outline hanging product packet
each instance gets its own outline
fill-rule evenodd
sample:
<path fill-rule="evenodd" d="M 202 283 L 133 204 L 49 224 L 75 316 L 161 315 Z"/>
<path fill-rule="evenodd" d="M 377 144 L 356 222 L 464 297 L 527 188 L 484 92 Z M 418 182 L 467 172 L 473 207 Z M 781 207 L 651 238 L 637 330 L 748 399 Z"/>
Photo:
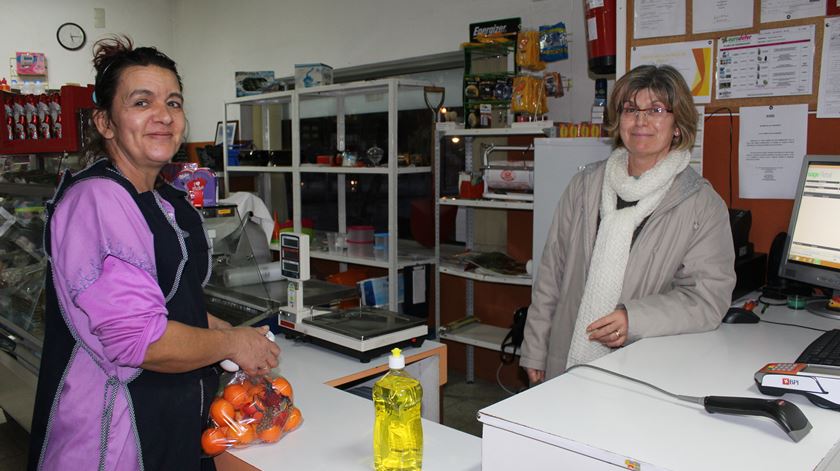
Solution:
<path fill-rule="evenodd" d="M 236 372 L 228 383 L 210 405 L 210 420 L 201 437 L 202 450 L 209 456 L 218 455 L 230 447 L 242 448 L 258 444 L 277 442 L 286 434 L 298 428 L 303 420 L 301 412 L 293 403 L 293 390 L 291 384 L 281 376 L 266 375 L 257 377 L 249 376 L 241 370 Z"/>
<path fill-rule="evenodd" d="M 540 59 L 545 62 L 551 62 L 568 59 L 568 48 L 565 24 L 561 21 L 553 25 L 544 25 L 539 27 L 540 45 Z"/>
<path fill-rule="evenodd" d="M 514 77 L 512 97 L 511 98 L 511 110 L 516 113 L 525 113 L 535 117 L 540 116 L 548 111 L 545 89 L 542 78 L 526 75 Z"/>
<path fill-rule="evenodd" d="M 540 49 L 539 32 L 535 31 L 521 31 L 517 37 L 516 63 L 521 67 L 531 70 L 539 71 L 545 68 L 546 64 L 540 60 Z"/>

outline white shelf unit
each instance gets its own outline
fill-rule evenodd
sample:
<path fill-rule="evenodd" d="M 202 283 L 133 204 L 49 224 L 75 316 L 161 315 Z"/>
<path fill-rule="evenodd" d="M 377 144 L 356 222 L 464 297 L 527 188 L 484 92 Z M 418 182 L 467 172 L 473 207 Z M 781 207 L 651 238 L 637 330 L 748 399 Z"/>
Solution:
<path fill-rule="evenodd" d="M 473 323 L 462 327 L 451 333 L 440 333 L 440 339 L 462 343 L 469 346 L 483 348 L 495 351 L 501 351 L 501 344 L 510 330 L 509 329 L 487 324 L 477 323 Z"/>
<path fill-rule="evenodd" d="M 515 209 L 524 210 L 532 210 L 534 206 L 533 202 L 521 201 L 509 201 L 486 199 L 469 199 L 450 197 L 442 197 L 438 199 L 440 205 L 449 206 L 457 206 L 475 208 Z"/>
<path fill-rule="evenodd" d="M 312 249 L 311 258 L 338 261 L 344 270 L 347 263 L 388 269 L 389 289 L 389 309 L 397 311 L 398 270 L 415 265 L 435 263 L 437 259 L 431 249 L 421 248 L 418 244 L 398 239 L 398 221 L 397 190 L 400 176 L 432 173 L 432 166 L 398 166 L 398 111 L 405 109 L 426 109 L 422 91 L 433 84 L 421 81 L 392 78 L 318 87 L 239 98 L 225 102 L 224 119 L 229 120 L 229 106 L 260 106 L 261 140 L 263 150 L 272 149 L 271 142 L 279 130 L 272 122 L 278 114 L 272 106 L 288 107 L 281 110 L 279 115 L 291 120 L 291 165 L 275 167 L 243 166 L 228 166 L 228 144 L 225 138 L 223 160 L 225 193 L 229 193 L 229 175 L 255 175 L 257 182 L 257 193 L 267 202 L 271 195 L 270 173 L 290 173 L 292 177 L 292 210 L 291 217 L 295 231 L 301 231 L 302 209 L 301 183 L 303 174 L 334 174 L 337 180 L 338 232 L 347 233 L 347 204 L 345 192 L 348 175 L 383 175 L 387 177 L 388 221 L 389 241 L 387 259 L 378 259 L 374 257 L 351 257 L 344 253 L 334 253 Z M 342 167 L 322 166 L 301 162 L 301 120 L 313 116 L 336 116 L 335 148 L 339 153 L 346 150 L 346 116 L 355 112 L 387 112 L 388 133 L 387 142 L 379 144 L 387 148 L 387 162 L 378 167 Z M 241 118 L 244 122 L 245 113 L 240 113 Z"/>
<path fill-rule="evenodd" d="M 440 239 L 440 206 L 458 206 L 466 209 L 466 249 L 473 249 L 473 209 L 523 210 L 533 210 L 533 202 L 484 199 L 468 199 L 452 197 L 441 197 L 441 188 L 440 175 L 442 159 L 441 152 L 441 142 L 444 138 L 457 136 L 464 139 L 465 155 L 465 168 L 472 168 L 473 140 L 478 137 L 533 136 L 539 137 L 552 136 L 556 134 L 554 127 L 547 127 L 535 122 L 534 126 L 520 126 L 509 128 L 475 129 L 437 129 L 435 143 L 435 182 L 436 258 L 438 262 L 435 272 L 435 292 L 440 293 L 441 274 L 446 274 L 466 279 L 466 317 L 474 316 L 474 281 L 510 285 L 529 286 L 533 283 L 530 276 L 507 276 L 466 271 L 459 267 L 441 260 Z M 488 324 L 477 323 L 468 325 L 453 332 L 440 334 L 440 338 L 466 344 L 466 382 L 474 382 L 474 347 L 486 348 L 498 351 L 508 329 Z M 435 298 L 435 326 L 440 329 L 440 298 Z"/>
<path fill-rule="evenodd" d="M 529 276 L 509 276 L 487 273 L 481 273 L 473 271 L 467 271 L 458 266 L 441 261 L 440 266 L 440 273 L 452 275 L 475 281 L 526 286 L 532 286 L 532 278 Z"/>

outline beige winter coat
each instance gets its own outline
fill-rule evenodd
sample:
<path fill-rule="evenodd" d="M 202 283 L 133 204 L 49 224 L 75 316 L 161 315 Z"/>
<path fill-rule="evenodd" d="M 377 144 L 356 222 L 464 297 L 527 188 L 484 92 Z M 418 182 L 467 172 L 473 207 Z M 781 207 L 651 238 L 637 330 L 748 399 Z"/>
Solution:
<path fill-rule="evenodd" d="M 708 182 L 689 167 L 678 175 L 661 203 L 651 214 L 632 245 L 619 302 L 626 307 L 629 322 L 627 343 L 647 337 L 713 330 L 718 326 L 729 304 L 736 279 L 734 271 L 734 252 L 727 207 Z M 564 372 L 578 310 L 582 298 L 596 236 L 601 191 L 606 160 L 588 166 L 571 180 L 557 207 L 539 266 L 528 313 L 519 365 L 546 371 L 546 380 Z"/>

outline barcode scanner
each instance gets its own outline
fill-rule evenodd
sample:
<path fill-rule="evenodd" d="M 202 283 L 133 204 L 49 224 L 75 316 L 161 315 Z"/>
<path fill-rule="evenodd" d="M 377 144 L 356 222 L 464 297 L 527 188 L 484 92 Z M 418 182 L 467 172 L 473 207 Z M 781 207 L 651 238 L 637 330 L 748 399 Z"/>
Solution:
<path fill-rule="evenodd" d="M 782 399 L 774 399 L 770 400 L 755 398 L 718 396 L 705 396 L 703 400 L 703 406 L 708 413 L 719 413 L 733 415 L 750 415 L 767 417 L 775 421 L 794 442 L 799 442 L 811 430 L 812 426 L 802 411 L 794 404 Z"/>
<path fill-rule="evenodd" d="M 812 426 L 802 411 L 794 404 L 781 399 L 774 399 L 770 400 L 757 398 L 721 396 L 711 396 L 699 397 L 676 394 L 644 381 L 589 364 L 578 364 L 566 369 L 567 373 L 576 368 L 582 367 L 596 370 L 640 384 L 644 385 L 673 398 L 683 401 L 701 405 L 709 413 L 716 413 L 732 415 L 746 415 L 767 417 L 775 421 L 794 442 L 798 442 L 811 431 Z"/>

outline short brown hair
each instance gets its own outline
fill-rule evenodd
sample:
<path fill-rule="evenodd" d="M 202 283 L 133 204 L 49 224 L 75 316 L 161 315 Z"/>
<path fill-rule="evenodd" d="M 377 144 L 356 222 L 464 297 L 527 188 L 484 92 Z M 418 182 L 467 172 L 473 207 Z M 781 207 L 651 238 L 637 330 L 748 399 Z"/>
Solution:
<path fill-rule="evenodd" d="M 694 104 L 691 92 L 681 74 L 673 66 L 663 65 L 642 65 L 633 69 L 617 80 L 612 91 L 608 108 L 609 123 L 606 127 L 608 134 L 614 141 L 614 147 L 624 147 L 620 134 L 619 128 L 621 111 L 626 102 L 633 102 L 635 95 L 642 90 L 648 90 L 674 114 L 675 124 L 680 133 L 672 140 L 671 149 L 689 149 L 693 147 L 697 132 L 697 123 L 699 116 Z"/>

